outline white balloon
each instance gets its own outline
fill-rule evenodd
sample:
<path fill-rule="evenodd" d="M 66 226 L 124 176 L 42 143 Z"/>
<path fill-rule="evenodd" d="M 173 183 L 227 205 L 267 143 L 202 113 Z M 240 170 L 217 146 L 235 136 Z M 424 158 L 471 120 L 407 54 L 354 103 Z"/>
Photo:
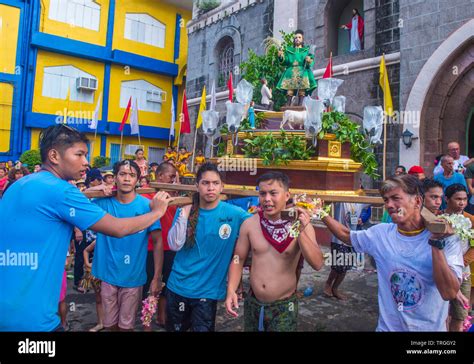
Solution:
<path fill-rule="evenodd" d="M 203 123 L 202 126 L 203 132 L 205 135 L 210 136 L 214 135 L 217 129 L 217 127 L 219 119 L 219 114 L 217 111 L 211 110 L 206 110 L 202 112 Z"/>
<path fill-rule="evenodd" d="M 323 101 L 313 99 L 309 97 L 305 97 L 303 104 L 306 109 L 306 118 L 304 124 L 305 131 L 310 135 L 314 135 L 318 134 L 322 127 L 322 115 L 324 111 L 325 107 Z"/>
<path fill-rule="evenodd" d="M 383 110 L 381 106 L 368 106 L 364 108 L 363 127 L 366 133 L 369 137 L 371 144 L 381 144 L 381 137 L 383 129 Z"/>
<path fill-rule="evenodd" d="M 233 133 L 237 132 L 237 131 L 239 127 L 245 110 L 245 105 L 244 105 L 240 103 L 232 103 L 228 100 L 226 103 L 226 108 L 227 112 L 226 117 L 226 122 L 228 126 L 230 132 Z"/>
<path fill-rule="evenodd" d="M 340 79 L 332 78 L 326 78 L 318 80 L 318 88 L 317 86 L 318 94 L 318 98 L 323 101 L 329 100 L 329 103 L 332 104 L 332 102 L 336 94 L 338 89 L 340 86 L 344 81 Z"/>
<path fill-rule="evenodd" d="M 345 109 L 346 97 L 344 96 L 335 96 L 333 102 L 333 106 L 334 110 L 340 112 L 345 113 Z"/>
<path fill-rule="evenodd" d="M 253 91 L 254 87 L 249 82 L 244 79 L 242 79 L 238 84 L 236 90 L 236 96 L 237 102 L 244 105 L 248 104 L 252 101 L 253 95 Z"/>

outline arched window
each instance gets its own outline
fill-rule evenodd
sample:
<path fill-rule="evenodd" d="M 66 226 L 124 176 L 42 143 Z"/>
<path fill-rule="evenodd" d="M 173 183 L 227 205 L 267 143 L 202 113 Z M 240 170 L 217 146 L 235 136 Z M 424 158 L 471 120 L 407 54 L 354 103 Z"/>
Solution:
<path fill-rule="evenodd" d="M 364 19 L 363 0 L 342 0 L 334 1 L 329 1 L 326 9 L 327 29 L 327 41 L 326 56 L 328 57 L 332 51 L 333 56 L 346 54 L 350 52 L 350 30 L 344 30 L 340 28 L 341 26 L 349 23 L 352 19 L 352 9 L 357 8 L 360 14 Z M 363 38 L 362 40 L 362 50 L 363 48 Z"/>
<path fill-rule="evenodd" d="M 216 53 L 218 61 L 217 87 L 222 87 L 226 85 L 230 73 L 233 72 L 234 64 L 234 43 L 232 37 L 226 36 L 219 41 L 216 48 Z"/>

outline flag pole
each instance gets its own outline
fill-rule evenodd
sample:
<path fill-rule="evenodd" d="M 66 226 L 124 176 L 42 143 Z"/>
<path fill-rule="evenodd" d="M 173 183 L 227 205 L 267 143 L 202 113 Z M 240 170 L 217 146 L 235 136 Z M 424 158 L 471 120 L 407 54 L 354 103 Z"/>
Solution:
<path fill-rule="evenodd" d="M 184 117 L 183 113 L 184 103 L 184 96 L 183 94 L 183 98 L 181 101 L 181 111 L 179 114 L 179 122 L 178 135 L 178 139 L 176 139 L 176 145 L 179 149 L 179 142 L 181 138 L 181 128 L 183 125 L 183 121 Z M 170 141 L 171 143 L 171 138 Z"/>
<path fill-rule="evenodd" d="M 96 139 L 97 135 L 97 124 L 96 127 L 94 134 L 94 139 L 91 147 L 90 160 L 91 158 L 93 163 L 93 157 L 94 159 L 93 152 L 95 148 Z"/>
<path fill-rule="evenodd" d="M 387 135 L 387 113 L 384 106 L 384 117 L 383 121 L 384 125 L 383 134 L 384 132 L 383 159 L 383 169 L 382 173 L 383 179 L 384 181 L 386 178 L 386 155 Z M 385 53 L 384 54 L 383 52 L 382 57 L 385 61 Z M 384 91 L 384 98 L 386 96 Z M 388 75 L 384 76 L 387 77 L 388 77 Z M 385 107 L 385 102 L 384 105 Z"/>
<path fill-rule="evenodd" d="M 181 135 L 181 129 L 183 121 L 184 115 L 183 116 L 184 100 L 184 95 L 183 93 L 182 102 L 181 112 L 179 115 L 179 121 L 178 136 L 176 146 L 179 148 L 180 139 Z"/>
<path fill-rule="evenodd" d="M 383 180 L 387 179 L 386 178 L 386 153 L 387 135 L 387 125 L 388 119 L 387 115 L 384 115 L 384 131 L 383 129 L 384 134 L 384 138 L 383 157 Z"/>
<path fill-rule="evenodd" d="M 123 128 L 121 132 L 120 148 L 120 162 L 123 158 L 122 157 L 122 153 L 123 137 Z"/>
<path fill-rule="evenodd" d="M 332 56 L 332 50 L 330 53 L 330 75 L 331 79 L 333 75 L 333 71 Z"/>
<path fill-rule="evenodd" d="M 193 146 L 193 150 L 191 166 L 192 170 L 194 170 L 195 151 L 197 138 L 197 132 L 198 128 L 196 127 L 195 133 Z"/>

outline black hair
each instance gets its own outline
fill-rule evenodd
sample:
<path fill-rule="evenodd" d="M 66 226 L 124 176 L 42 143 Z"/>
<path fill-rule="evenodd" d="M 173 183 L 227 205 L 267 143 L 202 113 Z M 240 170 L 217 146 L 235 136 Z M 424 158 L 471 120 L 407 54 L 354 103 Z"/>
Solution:
<path fill-rule="evenodd" d="M 155 162 L 153 162 L 150 164 L 150 168 L 154 166 L 158 166 L 159 164 Z"/>
<path fill-rule="evenodd" d="M 61 153 L 72 146 L 76 143 L 82 143 L 86 144 L 90 141 L 85 134 L 65 124 L 57 124 L 59 125 L 50 126 L 40 132 L 40 153 L 43 164 L 44 163 L 48 162 L 48 154 L 51 149 L 56 149 Z"/>
<path fill-rule="evenodd" d="M 276 171 L 272 171 L 264 174 L 260 176 L 257 180 L 257 186 L 262 182 L 266 181 L 270 181 L 272 180 L 277 181 L 282 184 L 286 192 L 289 188 L 290 181 L 288 176 L 285 174 L 281 172 Z"/>
<path fill-rule="evenodd" d="M 304 36 L 304 31 L 300 29 L 298 29 L 294 32 L 295 36 L 297 34 L 302 34 L 300 35 Z"/>
<path fill-rule="evenodd" d="M 460 192 L 466 192 L 467 195 L 467 192 L 466 187 L 462 184 L 458 183 L 450 185 L 446 188 L 445 195 L 447 199 L 450 199 L 455 193 Z"/>
<path fill-rule="evenodd" d="M 434 163 L 435 167 L 439 165 L 441 161 L 441 159 L 444 155 L 445 154 L 441 154 L 439 155 L 435 158 Z"/>
<path fill-rule="evenodd" d="M 125 165 L 129 165 L 130 167 L 135 169 L 137 176 L 137 180 L 140 180 L 141 174 L 139 166 L 138 166 L 134 160 L 127 159 L 115 163 L 113 167 L 113 172 L 116 177 L 121 167 Z"/>
<path fill-rule="evenodd" d="M 443 185 L 440 182 L 433 179 L 427 178 L 425 178 L 422 183 L 423 183 L 423 192 L 425 193 L 432 188 L 439 188 L 443 189 Z"/>
<path fill-rule="evenodd" d="M 402 165 L 398 165 L 395 169 L 396 171 L 396 169 L 401 168 L 405 174 L 406 172 L 406 167 Z"/>
<path fill-rule="evenodd" d="M 164 173 L 166 171 L 170 169 L 172 169 L 176 170 L 176 167 L 172 164 L 168 162 L 162 162 L 162 163 L 158 165 L 158 169 L 156 170 L 156 174 Z"/>
<path fill-rule="evenodd" d="M 202 177 L 202 175 L 206 172 L 214 172 L 218 174 L 220 179 L 222 180 L 222 176 L 220 172 L 217 167 L 217 165 L 210 162 L 205 162 L 207 163 L 202 164 L 198 171 L 197 170 L 196 179 L 196 183 L 198 183 L 201 181 Z"/>
<path fill-rule="evenodd" d="M 354 8 L 352 9 L 356 11 L 356 15 L 358 15 L 360 17 L 361 16 L 358 9 L 356 8 Z"/>
<path fill-rule="evenodd" d="M 138 148 L 135 152 L 135 156 L 136 155 L 139 153 L 137 152 L 141 152 L 140 151 L 144 153 L 144 150 L 142 148 Z"/>

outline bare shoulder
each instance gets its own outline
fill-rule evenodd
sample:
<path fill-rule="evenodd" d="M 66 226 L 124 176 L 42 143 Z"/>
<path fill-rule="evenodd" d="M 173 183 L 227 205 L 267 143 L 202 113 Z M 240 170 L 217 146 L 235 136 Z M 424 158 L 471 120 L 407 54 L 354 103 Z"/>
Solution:
<path fill-rule="evenodd" d="M 246 219 L 242 224 L 241 228 L 243 232 L 250 231 L 248 230 L 254 228 L 257 223 L 258 225 L 259 219 L 258 214 L 254 214 L 254 215 Z"/>

